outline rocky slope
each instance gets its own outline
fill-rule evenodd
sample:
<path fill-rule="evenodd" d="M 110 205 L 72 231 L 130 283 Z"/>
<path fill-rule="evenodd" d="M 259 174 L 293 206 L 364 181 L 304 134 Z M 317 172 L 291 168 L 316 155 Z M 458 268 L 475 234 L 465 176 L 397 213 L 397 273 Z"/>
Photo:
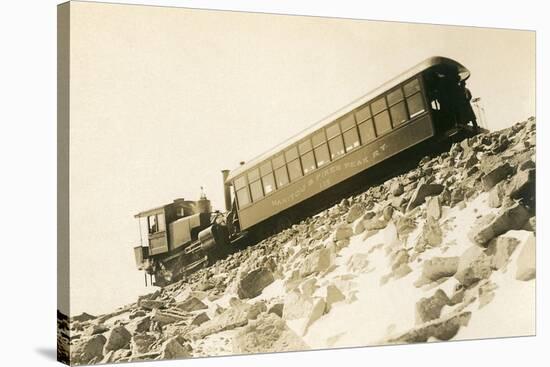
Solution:
<path fill-rule="evenodd" d="M 449 152 L 433 158 L 425 157 L 416 169 L 370 189 L 251 247 L 194 274 L 191 278 L 140 298 L 134 303 L 109 314 L 96 317 L 73 318 L 71 324 L 71 363 L 86 364 L 341 347 L 450 340 L 535 334 L 535 120 L 531 119 L 501 131 L 479 135 L 452 146 Z"/>

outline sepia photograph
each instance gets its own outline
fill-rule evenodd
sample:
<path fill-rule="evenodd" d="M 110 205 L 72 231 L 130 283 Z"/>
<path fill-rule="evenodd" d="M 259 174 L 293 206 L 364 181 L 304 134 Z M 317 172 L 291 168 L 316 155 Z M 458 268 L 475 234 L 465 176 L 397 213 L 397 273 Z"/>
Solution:
<path fill-rule="evenodd" d="M 85 365 L 485 339 L 536 335 L 536 32 L 531 30 L 202 9 L 183 7 L 71 1 L 57 6 L 57 288 L 57 360 L 69 365 Z"/>

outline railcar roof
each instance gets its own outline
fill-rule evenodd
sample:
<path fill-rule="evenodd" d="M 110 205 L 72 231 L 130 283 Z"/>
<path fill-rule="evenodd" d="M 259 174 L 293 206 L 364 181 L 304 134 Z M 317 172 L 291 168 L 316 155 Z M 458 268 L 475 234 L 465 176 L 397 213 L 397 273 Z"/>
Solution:
<path fill-rule="evenodd" d="M 275 155 L 290 146 L 298 142 L 312 133 L 333 121 L 356 108 L 369 101 L 386 91 L 396 86 L 417 74 L 433 66 L 443 64 L 452 65 L 457 67 L 462 80 L 467 80 L 470 74 L 468 69 L 456 61 L 442 56 L 433 56 L 421 62 L 364 95 L 361 96 L 347 105 L 330 114 L 288 139 L 269 150 L 259 155 L 231 171 L 226 179 L 226 183 L 228 183 L 241 174 L 252 168 L 266 159 Z"/>

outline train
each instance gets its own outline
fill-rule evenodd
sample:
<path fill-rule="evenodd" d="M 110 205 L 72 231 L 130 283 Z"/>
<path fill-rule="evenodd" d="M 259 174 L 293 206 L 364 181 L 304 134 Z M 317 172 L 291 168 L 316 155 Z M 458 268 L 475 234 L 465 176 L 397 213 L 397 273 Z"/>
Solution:
<path fill-rule="evenodd" d="M 345 197 L 414 166 L 422 157 L 480 132 L 471 103 L 471 95 L 465 84 L 471 72 L 456 60 L 436 55 L 419 63 L 271 149 L 231 170 L 222 170 L 225 211 L 213 211 L 210 202 L 203 193 L 197 201 L 177 199 L 171 203 L 141 212 L 134 216 L 139 220 L 142 243 L 134 249 L 137 268 L 145 272 L 145 281 L 158 286 L 171 284 L 243 247 L 256 243 L 288 227 L 302 219 L 317 213 Z"/>

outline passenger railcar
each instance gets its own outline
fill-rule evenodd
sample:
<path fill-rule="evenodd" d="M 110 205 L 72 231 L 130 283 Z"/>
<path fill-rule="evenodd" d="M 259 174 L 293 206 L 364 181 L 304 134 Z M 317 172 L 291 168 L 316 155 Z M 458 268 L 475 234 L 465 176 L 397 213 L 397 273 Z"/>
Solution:
<path fill-rule="evenodd" d="M 272 149 L 230 171 L 223 171 L 226 214 L 212 218 L 212 224 L 199 233 L 200 251 L 212 260 L 223 256 L 234 247 L 256 242 L 306 216 L 314 214 L 345 195 L 367 186 L 379 177 L 398 170 L 418 157 L 451 142 L 477 133 L 476 121 L 469 100 L 471 96 L 464 84 L 471 74 L 464 66 L 451 59 L 443 57 L 432 57 L 422 62 Z"/>

